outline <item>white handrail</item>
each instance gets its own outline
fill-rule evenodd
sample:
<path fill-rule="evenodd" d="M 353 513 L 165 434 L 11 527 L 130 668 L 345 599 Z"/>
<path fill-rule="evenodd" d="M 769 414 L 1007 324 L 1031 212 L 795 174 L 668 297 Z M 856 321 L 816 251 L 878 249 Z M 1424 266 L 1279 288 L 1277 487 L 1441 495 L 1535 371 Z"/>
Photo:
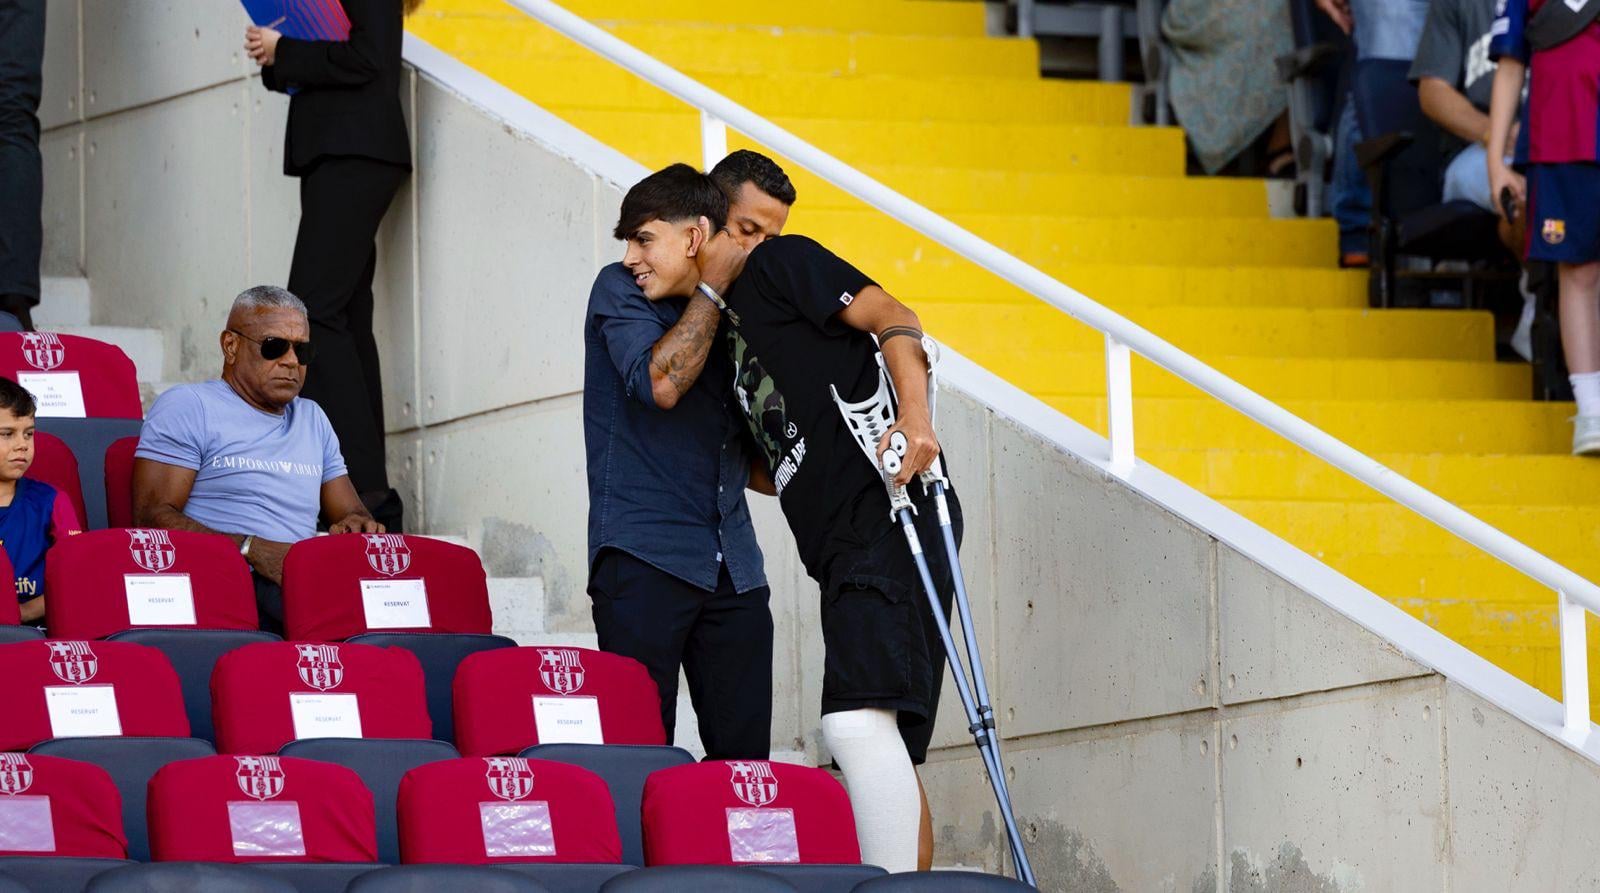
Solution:
<path fill-rule="evenodd" d="M 539 21 L 701 111 L 704 154 L 720 156 L 719 148 L 711 145 L 724 131 L 712 122 L 736 129 L 881 211 L 1107 336 L 1108 411 L 1112 419 L 1109 464 L 1114 473 L 1125 474 L 1132 455 L 1131 380 L 1123 351 L 1130 349 L 1255 421 L 1528 576 L 1556 590 L 1563 608 L 1570 603 L 1600 614 L 1600 587 L 1592 582 L 1369 457 L 1193 357 L 1153 333 L 733 101 L 549 0 L 506 0 Z M 1585 696 L 1564 698 L 1568 730 L 1588 729 L 1587 672 L 1582 619 L 1574 622 L 1564 614 L 1561 642 L 1564 693 Z"/>

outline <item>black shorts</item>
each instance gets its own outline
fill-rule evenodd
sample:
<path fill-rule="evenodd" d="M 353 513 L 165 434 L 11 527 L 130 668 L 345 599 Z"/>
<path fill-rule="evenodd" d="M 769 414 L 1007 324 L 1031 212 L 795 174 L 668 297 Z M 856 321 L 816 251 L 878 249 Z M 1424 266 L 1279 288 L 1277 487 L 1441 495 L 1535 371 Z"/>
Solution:
<path fill-rule="evenodd" d="M 828 564 L 828 577 L 822 583 L 821 616 L 825 655 L 821 713 L 826 714 L 866 708 L 897 709 L 900 731 L 914 764 L 924 763 L 933 730 L 946 660 L 944 646 L 916 566 L 900 525 L 885 516 L 883 527 L 867 547 L 842 554 Z M 917 528 L 946 619 L 950 616 L 954 585 L 932 499 L 918 499 Z M 959 546 L 963 527 L 959 502 L 952 491 L 949 497 L 953 531 Z"/>

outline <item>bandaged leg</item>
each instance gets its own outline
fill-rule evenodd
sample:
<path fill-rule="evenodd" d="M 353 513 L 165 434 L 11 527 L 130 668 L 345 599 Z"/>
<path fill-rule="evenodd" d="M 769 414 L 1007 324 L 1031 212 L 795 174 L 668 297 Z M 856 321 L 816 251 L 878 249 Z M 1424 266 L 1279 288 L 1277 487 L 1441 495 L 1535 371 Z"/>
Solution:
<path fill-rule="evenodd" d="M 822 718 L 823 741 L 843 772 L 854 815 L 864 863 L 881 866 L 890 872 L 909 872 L 917 869 L 921 805 L 917 776 L 897 727 L 897 712 L 889 709 L 864 709 L 826 714 Z"/>

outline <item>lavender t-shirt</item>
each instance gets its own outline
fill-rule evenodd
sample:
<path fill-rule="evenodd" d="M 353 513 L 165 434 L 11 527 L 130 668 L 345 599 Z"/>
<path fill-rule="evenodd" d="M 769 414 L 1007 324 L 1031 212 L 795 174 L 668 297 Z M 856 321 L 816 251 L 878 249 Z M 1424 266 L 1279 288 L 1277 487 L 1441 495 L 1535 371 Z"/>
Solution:
<path fill-rule="evenodd" d="M 315 535 L 322 484 L 347 474 L 336 435 L 322 409 L 310 399 L 294 398 L 279 416 L 249 406 L 224 380 L 213 381 L 177 386 L 161 395 L 151 408 L 142 428 L 136 457 L 195 470 L 196 478 L 183 513 L 193 520 L 224 533 L 248 533 L 276 541 L 293 542 Z"/>

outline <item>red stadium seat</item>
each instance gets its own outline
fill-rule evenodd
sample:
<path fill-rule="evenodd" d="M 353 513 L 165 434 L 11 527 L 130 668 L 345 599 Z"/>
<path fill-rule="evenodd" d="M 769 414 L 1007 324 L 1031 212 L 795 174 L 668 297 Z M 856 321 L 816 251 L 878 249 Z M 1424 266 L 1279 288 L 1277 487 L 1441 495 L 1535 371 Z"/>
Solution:
<path fill-rule="evenodd" d="M 645 856 L 647 865 L 786 863 L 815 864 L 859 864 L 861 860 L 852 810 L 844 787 L 828 773 L 820 769 L 766 761 L 713 761 L 663 769 L 652 773 L 646 781 L 642 809 Z"/>
<path fill-rule="evenodd" d="M 115 418 L 142 419 L 142 408 L 135 366 L 117 346 L 81 336 L 49 333 L 0 333 L 0 374 L 20 383 L 36 397 L 39 417 Z"/>
<path fill-rule="evenodd" d="M 620 863 L 622 851 L 611 798 L 604 779 L 580 767 L 556 762 L 507 757 L 453 759 L 425 764 L 406 772 L 398 791 L 398 820 L 402 862 L 411 863 L 452 863 L 483 864 L 509 862 Z"/>
<path fill-rule="evenodd" d="M 50 485 L 58 491 L 65 494 L 78 514 L 79 529 L 87 529 L 88 519 L 77 458 L 65 442 L 51 434 L 41 431 L 35 431 L 35 456 L 26 476 Z"/>
<path fill-rule="evenodd" d="M 464 756 L 512 754 L 537 743 L 591 743 L 661 745 L 666 743 L 660 716 L 658 690 L 643 665 L 629 658 L 589 649 L 553 647 L 515 647 L 475 653 L 462 660 L 453 683 L 453 709 L 457 746 Z"/>
<path fill-rule="evenodd" d="M 106 450 L 104 456 L 104 479 L 108 527 L 134 527 L 132 487 L 133 465 L 139 438 L 134 436 L 117 439 Z"/>
<path fill-rule="evenodd" d="M 76 639 L 101 638 L 123 630 L 138 628 L 258 629 L 258 617 L 250 570 L 231 539 L 223 535 L 135 528 L 94 531 L 72 537 L 52 547 L 46 557 L 47 626 L 52 636 Z"/>
<path fill-rule="evenodd" d="M 15 625 L 20 624 L 20 604 L 16 597 L 14 587 L 8 587 L 0 586 L 0 625 Z M 15 571 L 4 549 L 0 546 L 0 581 L 15 581 Z"/>
<path fill-rule="evenodd" d="M 108 772 L 93 764 L 64 758 L 16 753 L 0 753 L 0 856 L 126 858 L 127 848 L 122 819 L 120 794 Z"/>
<path fill-rule="evenodd" d="M 428 537 L 362 534 L 319 537 L 296 542 L 285 557 L 283 587 L 286 638 L 336 642 L 366 632 L 435 632 L 488 634 L 492 626 L 485 572 L 476 553 L 467 548 Z"/>
<path fill-rule="evenodd" d="M 206 757 L 173 762 L 156 771 L 149 784 L 148 819 L 152 859 L 156 861 L 263 862 L 372 862 L 377 859 L 373 796 L 353 770 L 335 764 L 287 757 L 242 755 Z"/>
<path fill-rule="evenodd" d="M 224 654 L 216 663 L 211 682 L 216 742 L 221 753 L 272 753 L 291 740 L 320 737 L 431 738 L 431 727 L 426 704 L 423 673 L 416 656 L 403 649 L 354 644 L 319 644 L 296 642 L 270 642 L 245 645 Z"/>
<path fill-rule="evenodd" d="M 23 750 L 48 738 L 105 735 L 188 737 L 190 732 L 177 675 L 165 655 L 153 648 L 126 642 L 44 640 L 0 645 L 0 718 L 0 750 Z"/>

